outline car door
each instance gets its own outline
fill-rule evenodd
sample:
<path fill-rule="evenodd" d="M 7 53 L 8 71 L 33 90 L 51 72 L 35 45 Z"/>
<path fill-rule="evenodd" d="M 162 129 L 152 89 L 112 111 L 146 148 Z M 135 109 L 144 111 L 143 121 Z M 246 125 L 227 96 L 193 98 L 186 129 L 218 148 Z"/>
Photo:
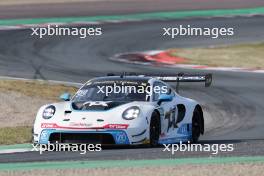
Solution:
<path fill-rule="evenodd" d="M 178 112 L 176 104 L 175 94 L 174 92 L 169 86 L 162 82 L 156 81 L 158 82 L 155 82 L 153 86 L 154 86 L 153 89 L 154 90 L 156 86 L 159 87 L 160 90 L 166 90 L 164 94 L 164 91 L 153 92 L 153 100 L 154 102 L 158 102 L 158 99 L 160 95 L 165 94 L 169 95 L 173 96 L 173 97 L 172 101 L 164 102 L 163 101 L 160 105 L 160 109 L 163 113 L 161 115 L 161 135 L 165 135 L 170 132 L 176 130 L 177 126 L 176 122 L 177 118 L 177 114 Z"/>

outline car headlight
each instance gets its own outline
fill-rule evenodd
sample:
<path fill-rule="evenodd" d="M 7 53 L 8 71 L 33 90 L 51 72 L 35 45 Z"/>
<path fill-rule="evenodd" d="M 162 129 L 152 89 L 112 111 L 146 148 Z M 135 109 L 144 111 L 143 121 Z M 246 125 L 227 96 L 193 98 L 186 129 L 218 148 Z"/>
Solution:
<path fill-rule="evenodd" d="M 139 107 L 135 106 L 134 106 L 132 107 L 131 107 L 127 109 L 123 112 L 122 117 L 126 120 L 130 120 L 134 119 L 138 117 L 140 113 L 140 111 Z"/>
<path fill-rule="evenodd" d="M 44 111 L 43 112 L 42 117 L 45 119 L 49 119 L 54 115 L 56 110 L 55 106 L 51 105 L 47 107 L 46 107 Z"/>

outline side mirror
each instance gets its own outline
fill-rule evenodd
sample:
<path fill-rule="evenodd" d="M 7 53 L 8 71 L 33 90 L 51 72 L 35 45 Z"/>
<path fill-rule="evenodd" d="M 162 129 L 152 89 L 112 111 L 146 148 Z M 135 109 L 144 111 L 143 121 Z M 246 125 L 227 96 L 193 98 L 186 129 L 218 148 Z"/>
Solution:
<path fill-rule="evenodd" d="M 62 93 L 64 94 L 60 95 L 60 99 L 64 100 L 65 101 L 70 101 L 71 95 L 72 94 L 66 93 Z"/>
<path fill-rule="evenodd" d="M 163 102 L 167 102 L 172 101 L 173 97 L 172 95 L 163 94 L 162 93 L 159 97 L 157 104 L 159 105 Z"/>

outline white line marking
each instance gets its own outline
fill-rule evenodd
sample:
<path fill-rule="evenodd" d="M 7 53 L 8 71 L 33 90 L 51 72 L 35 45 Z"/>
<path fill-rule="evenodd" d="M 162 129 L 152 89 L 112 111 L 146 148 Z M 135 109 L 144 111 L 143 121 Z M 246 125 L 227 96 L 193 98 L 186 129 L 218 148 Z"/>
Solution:
<path fill-rule="evenodd" d="M 62 84 L 72 86 L 76 86 L 78 87 L 84 85 L 81 83 L 73 82 L 61 81 L 53 80 L 49 80 L 33 79 L 24 78 L 14 77 L 4 76 L 0 76 L 0 79 L 18 80 L 29 81 L 38 81 L 52 83 L 58 84 Z"/>
<path fill-rule="evenodd" d="M 32 150 L 33 149 L 27 148 L 23 148 L 19 149 L 8 149 L 0 150 L 0 154 L 4 154 L 17 153 L 28 152 Z"/>

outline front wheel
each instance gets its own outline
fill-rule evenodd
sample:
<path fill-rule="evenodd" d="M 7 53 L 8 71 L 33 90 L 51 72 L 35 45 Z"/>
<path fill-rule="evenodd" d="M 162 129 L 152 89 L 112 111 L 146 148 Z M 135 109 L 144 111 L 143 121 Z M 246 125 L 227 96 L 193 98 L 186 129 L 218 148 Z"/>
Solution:
<path fill-rule="evenodd" d="M 151 119 L 149 133 L 150 131 L 150 146 L 152 147 L 156 147 L 158 144 L 160 133 L 160 125 L 159 116 L 157 112 L 154 112 L 152 115 Z"/>

